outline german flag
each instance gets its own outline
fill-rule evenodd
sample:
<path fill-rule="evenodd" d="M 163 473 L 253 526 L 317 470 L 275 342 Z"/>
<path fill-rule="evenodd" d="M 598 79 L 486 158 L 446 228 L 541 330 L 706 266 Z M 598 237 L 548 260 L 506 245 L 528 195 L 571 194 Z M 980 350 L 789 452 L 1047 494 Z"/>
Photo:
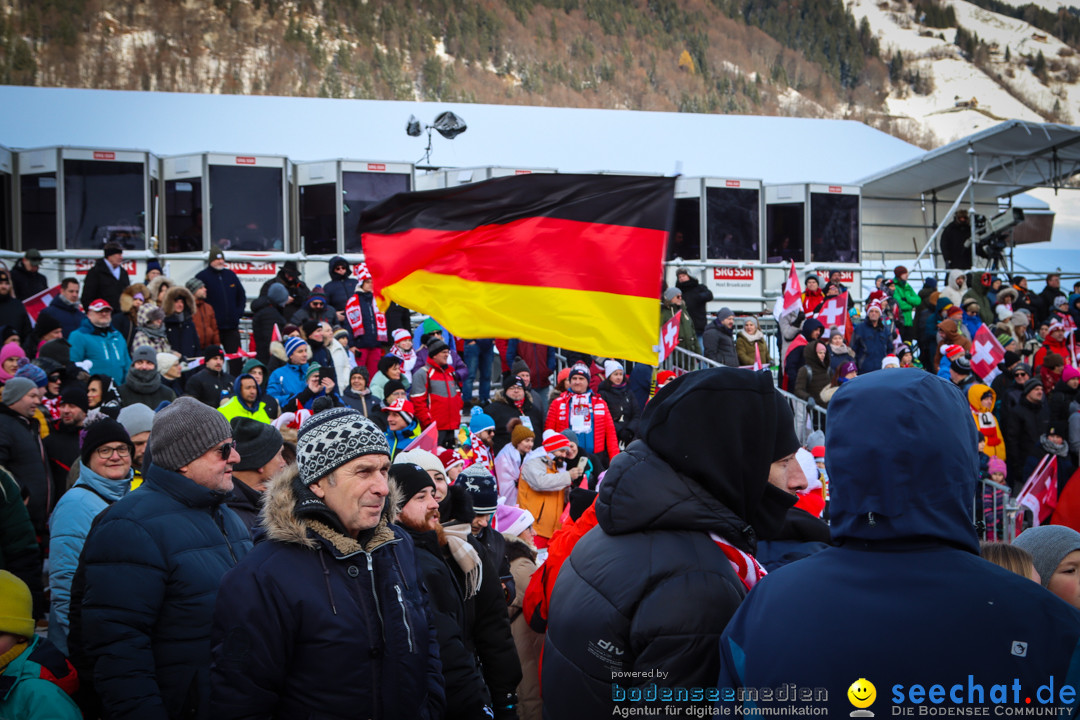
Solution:
<path fill-rule="evenodd" d="M 391 301 L 434 317 L 456 336 L 467 338 L 514 338 L 599 355 L 656 364 L 663 254 L 674 208 L 674 178 L 552 174 L 532 174 L 502 178 L 448 189 L 395 195 L 362 215 L 359 226 L 366 262 L 374 280 L 377 303 L 384 310 Z"/>

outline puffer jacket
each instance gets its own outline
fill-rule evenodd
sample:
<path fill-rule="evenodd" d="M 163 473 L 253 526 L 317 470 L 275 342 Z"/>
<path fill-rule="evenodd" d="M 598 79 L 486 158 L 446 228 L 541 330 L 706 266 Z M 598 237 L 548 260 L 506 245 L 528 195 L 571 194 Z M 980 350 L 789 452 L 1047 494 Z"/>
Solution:
<path fill-rule="evenodd" d="M 436 634 L 429 620 L 428 600 L 417 567 L 413 544 L 405 531 L 388 523 L 395 499 L 387 499 L 380 524 L 360 542 L 347 535 L 329 511 L 296 516 L 295 465 L 273 479 L 264 494 L 264 540 L 223 580 L 213 618 L 212 643 L 212 697 L 215 720 L 238 718 L 442 718 L 445 701 Z"/>
<path fill-rule="evenodd" d="M 946 297 L 950 303 L 958 307 L 962 307 L 963 296 L 967 290 L 966 279 L 963 287 L 958 284 L 960 278 L 965 276 L 964 270 L 954 269 L 948 272 L 947 280 L 945 288 L 941 290 L 942 296 Z"/>
<path fill-rule="evenodd" d="M 36 533 L 40 538 L 47 538 L 46 520 L 55 500 L 44 448 L 40 435 L 40 423 L 35 419 L 28 419 L 10 410 L 7 406 L 0 404 L 0 466 L 4 467 L 18 483 L 21 489 L 28 490 L 30 497 L 27 508 Z"/>
<path fill-rule="evenodd" d="M 221 371 L 213 371 L 205 366 L 188 379 L 185 389 L 186 394 L 194 397 L 209 406 L 216 409 L 220 407 L 222 401 L 226 399 L 234 388 L 234 379 L 226 370 L 224 364 Z"/>
<path fill-rule="evenodd" d="M 51 316 L 61 325 L 63 336 L 67 337 L 79 327 L 85 315 L 79 307 L 70 303 L 61 295 L 57 295 L 52 300 L 49 306 L 42 310 L 42 314 Z"/>
<path fill-rule="evenodd" d="M 208 302 L 196 299 L 195 311 L 192 317 L 199 340 L 200 347 L 221 344 L 220 334 L 216 319 L 214 308 Z"/>
<path fill-rule="evenodd" d="M 988 457 L 995 457 L 1006 460 L 1006 449 L 1003 435 L 997 419 L 993 412 L 982 410 L 981 399 L 984 394 L 991 393 L 991 408 L 995 407 L 997 398 L 996 394 L 989 386 L 975 382 L 966 389 L 966 395 L 976 427 L 986 441 L 984 452 Z"/>
<path fill-rule="evenodd" d="M 25 582 L 30 589 L 34 605 L 34 618 L 44 617 L 46 611 L 42 583 L 42 557 L 28 511 L 22 500 L 19 485 L 6 469 L 0 466 L 0 569 L 7 570 Z"/>
<path fill-rule="evenodd" d="M 758 329 L 752 336 L 743 329 L 736 334 L 736 350 L 739 366 L 754 366 L 759 353 L 763 369 L 769 367 L 771 361 L 766 337 L 762 331 Z"/>
<path fill-rule="evenodd" d="M 252 334 L 255 344 L 256 358 L 264 365 L 270 361 L 271 353 L 270 348 L 274 327 L 278 327 L 278 332 L 283 335 L 284 328 L 287 323 L 280 308 L 276 306 L 266 297 L 259 297 L 252 301 L 251 307 L 253 312 L 252 325 Z"/>
<path fill-rule="evenodd" d="M 533 405 L 530 393 L 526 393 L 520 409 L 499 390 L 494 395 L 491 401 L 484 408 L 484 412 L 494 420 L 495 426 L 495 432 L 492 442 L 492 454 L 497 455 L 510 442 L 511 436 L 507 426 L 513 418 L 520 418 L 524 424 L 531 428 L 535 433 L 542 434 L 543 428 L 543 416 L 537 408 Z"/>
<path fill-rule="evenodd" d="M 818 359 L 815 349 L 819 343 L 815 342 L 804 347 L 804 365 L 799 371 L 793 391 L 796 396 L 804 400 L 812 398 L 818 405 L 826 405 L 827 401 L 822 398 L 822 391 L 829 386 L 831 379 L 831 373 L 828 352 L 824 362 Z"/>
<path fill-rule="evenodd" d="M 30 644 L 0 671 L 0 686 L 3 690 L 0 700 L 0 717 L 25 719 L 34 718 L 48 718 L 52 720 L 81 720 L 83 715 L 63 685 L 78 687 L 78 681 L 70 664 L 47 639 L 35 635 L 30 640 Z"/>
<path fill-rule="evenodd" d="M 728 367 L 737 367 L 739 363 L 735 341 L 735 331 L 724 326 L 717 318 L 706 327 L 702 337 L 705 357 Z"/>
<path fill-rule="evenodd" d="M 80 469 L 79 479 L 60 499 L 50 519 L 49 570 L 50 603 L 49 638 L 66 656 L 68 652 L 67 640 L 69 603 L 72 581 L 79 563 L 79 557 L 94 518 L 106 508 L 125 496 L 129 490 L 133 476 L 130 470 L 127 476 L 118 480 L 105 478 L 84 465 Z"/>
<path fill-rule="evenodd" d="M 69 353 L 70 363 L 77 363 L 88 359 L 93 363 L 90 374 L 106 374 L 119 385 L 123 383 L 128 369 L 131 365 L 131 360 L 126 343 L 121 333 L 111 327 L 97 329 L 87 317 L 77 330 L 68 337 L 71 348 Z"/>
<path fill-rule="evenodd" d="M 161 402 L 172 402 L 176 397 L 174 391 L 162 384 L 162 377 L 157 370 L 137 370 L 133 368 L 127 374 L 124 384 L 119 387 L 119 392 L 122 406 L 127 407 L 134 404 L 141 403 L 152 409 L 156 409 Z"/>
<path fill-rule="evenodd" d="M 309 368 L 309 364 L 298 365 L 293 363 L 288 363 L 272 372 L 267 387 L 267 394 L 274 398 L 283 407 L 292 399 L 306 388 L 305 376 Z"/>
<path fill-rule="evenodd" d="M 859 677 L 877 683 L 877 699 L 869 710 L 880 717 L 892 706 L 914 714 L 926 697 L 914 700 L 916 687 L 945 686 L 943 702 L 933 701 L 943 715 L 958 708 L 948 691 L 962 682 L 961 713 L 968 711 L 968 682 L 980 686 L 978 706 L 991 706 L 991 677 L 1016 682 L 1021 704 L 1051 677 L 1068 683 L 1080 661 L 1080 613 L 1029 579 L 982 560 L 971 514 L 978 479 L 977 434 L 969 419 L 968 405 L 959 390 L 924 372 L 884 372 L 859 377 L 841 387 L 829 408 L 827 466 L 831 489 L 831 533 L 836 546 L 789 565 L 759 582 L 722 635 L 722 671 L 714 685 L 721 688 L 771 688 L 787 682 L 801 688 L 830 688 L 827 699 L 811 705 L 829 717 L 848 717 L 852 709 L 846 689 Z M 810 586 L 822 589 L 813 620 L 781 610 L 799 603 Z M 933 425 L 916 432 L 911 423 L 911 408 L 924 408 L 934 416 Z M 905 438 L 904 442 L 866 443 L 867 427 L 883 438 Z M 839 628 L 861 628 L 852 634 Z"/>
<path fill-rule="evenodd" d="M 252 547 L 249 533 L 235 513 L 224 504 L 230 495 L 203 487 L 184 476 L 150 464 L 140 488 L 113 504 L 87 537 L 80 566 L 85 582 L 81 602 L 82 647 L 93 666 L 95 685 L 107 717 L 120 719 L 221 717 L 217 708 L 210 709 L 210 627 L 214 605 L 223 576 L 246 556 Z"/>
<path fill-rule="evenodd" d="M 599 394 L 588 391 L 592 417 L 592 432 L 587 434 L 575 430 L 578 436 L 578 444 L 585 452 L 598 455 L 604 464 L 608 464 L 620 451 L 611 412 L 606 403 Z M 552 400 L 545 423 L 544 429 L 551 429 L 557 432 L 572 428 L 570 414 L 575 394 L 567 390 Z"/>
<path fill-rule="evenodd" d="M 424 428 L 434 423 L 439 431 L 455 430 L 460 426 L 463 401 L 459 384 L 451 366 L 442 367 L 429 358 L 425 364 L 416 370 L 412 380 L 410 397 L 415 407 L 417 419 Z"/>
<path fill-rule="evenodd" d="M 180 354 L 184 359 L 192 359 L 201 355 L 202 348 L 192 316 L 195 306 L 194 296 L 184 286 L 176 286 L 167 291 L 165 298 L 165 305 L 163 309 L 166 314 L 164 324 L 167 338 L 172 349 Z M 186 307 L 182 313 L 172 313 L 175 301 L 182 297 L 186 303 Z"/>
<path fill-rule="evenodd" d="M 608 377 L 599 385 L 599 394 L 608 406 L 615 429 L 617 438 L 625 447 L 636 438 L 640 419 L 641 411 L 636 399 L 630 390 L 628 381 L 624 379 L 623 383 L 619 385 L 612 385 Z"/>
<path fill-rule="evenodd" d="M 778 531 L 794 498 L 767 483 L 768 469 L 779 421 L 777 397 L 769 374 L 717 367 L 681 376 L 646 405 L 641 436 L 613 461 L 595 501 L 598 526 L 582 538 L 562 566 L 552 597 L 543 655 L 542 682 L 545 715 L 552 718 L 599 718 L 613 715 L 613 682 L 624 688 L 655 683 L 659 686 L 712 687 L 720 670 L 719 636 L 748 591 L 711 532 L 746 554 L 754 552 L 758 536 Z M 664 678 L 630 675 L 658 670 L 669 674 Z M 714 413 L 719 404 L 729 409 L 725 414 Z"/>

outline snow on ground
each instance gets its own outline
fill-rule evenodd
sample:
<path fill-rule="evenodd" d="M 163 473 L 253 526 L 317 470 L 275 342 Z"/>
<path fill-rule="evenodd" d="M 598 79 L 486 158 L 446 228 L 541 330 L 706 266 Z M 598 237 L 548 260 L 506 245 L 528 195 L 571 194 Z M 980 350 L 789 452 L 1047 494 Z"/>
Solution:
<path fill-rule="evenodd" d="M 1005 3 L 1014 7 L 1021 7 L 1032 4 L 1055 13 L 1061 8 L 1076 8 L 1080 7 L 1080 3 L 1075 2 L 1075 0 L 1001 0 Z"/>

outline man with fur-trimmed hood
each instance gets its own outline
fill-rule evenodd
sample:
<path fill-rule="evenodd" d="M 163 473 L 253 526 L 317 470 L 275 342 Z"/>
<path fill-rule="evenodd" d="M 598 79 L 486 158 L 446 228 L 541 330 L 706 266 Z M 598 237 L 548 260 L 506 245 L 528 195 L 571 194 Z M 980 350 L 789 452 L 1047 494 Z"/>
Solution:
<path fill-rule="evenodd" d="M 274 478 L 265 492 L 261 521 L 267 537 L 223 579 L 213 619 L 212 696 L 215 718 L 264 717 L 340 717 L 441 718 L 445 703 L 437 638 L 428 618 L 427 600 L 421 585 L 412 542 L 407 532 L 389 523 L 397 505 L 388 484 L 389 450 L 384 435 L 375 424 L 350 408 L 334 408 L 309 417 L 298 430 L 296 464 Z"/>

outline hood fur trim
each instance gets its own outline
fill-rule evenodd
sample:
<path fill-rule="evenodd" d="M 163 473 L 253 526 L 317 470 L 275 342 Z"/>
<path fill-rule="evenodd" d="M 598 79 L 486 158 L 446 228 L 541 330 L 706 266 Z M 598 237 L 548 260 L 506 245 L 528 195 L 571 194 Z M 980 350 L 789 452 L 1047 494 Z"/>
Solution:
<path fill-rule="evenodd" d="M 161 287 L 164 283 L 170 288 L 177 286 L 176 281 L 169 277 L 162 275 L 151 280 L 148 286 L 149 295 L 145 301 L 152 304 L 157 304 L 156 300 Z"/>
<path fill-rule="evenodd" d="M 292 485 L 299 472 L 298 467 L 294 462 L 269 481 L 260 511 L 259 522 L 266 530 L 269 538 L 275 541 L 300 545 L 313 550 L 319 548 L 319 541 L 310 534 L 314 533 L 329 541 L 340 554 L 351 554 L 362 550 L 369 552 L 395 538 L 393 530 L 389 525 L 392 517 L 396 516 L 402 503 L 401 495 L 391 486 L 390 494 L 385 503 L 379 525 L 366 545 L 362 547 L 355 539 L 342 534 L 325 524 L 309 518 L 300 519 L 293 512 L 296 500 Z"/>
<path fill-rule="evenodd" d="M 271 356 L 285 363 L 288 363 L 288 359 L 285 353 L 283 344 L 279 341 L 272 341 L 270 344 L 270 352 Z"/>
<path fill-rule="evenodd" d="M 185 314 L 188 316 L 194 315 L 196 308 L 196 302 L 193 294 L 185 287 L 180 284 L 169 289 L 166 293 L 163 310 L 166 316 L 173 315 L 173 305 L 177 299 L 183 299 L 186 305 Z"/>
<path fill-rule="evenodd" d="M 138 293 L 142 293 L 144 298 L 144 303 L 150 299 L 149 289 L 142 283 L 133 283 L 123 290 L 120 297 L 120 308 L 122 313 L 130 313 L 134 306 L 134 296 Z"/>

